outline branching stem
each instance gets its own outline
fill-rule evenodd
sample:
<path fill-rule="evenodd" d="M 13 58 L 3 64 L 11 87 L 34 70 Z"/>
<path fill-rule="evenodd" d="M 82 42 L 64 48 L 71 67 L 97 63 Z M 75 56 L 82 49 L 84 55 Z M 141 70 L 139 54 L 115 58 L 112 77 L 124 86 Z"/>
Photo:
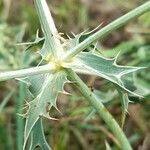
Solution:
<path fill-rule="evenodd" d="M 125 135 L 120 127 L 114 118 L 108 111 L 105 107 L 101 102 L 101 100 L 97 98 L 78 76 L 75 72 L 70 69 L 65 70 L 67 71 L 68 75 L 70 80 L 74 82 L 76 87 L 78 88 L 83 95 L 96 110 L 99 115 L 105 122 L 116 137 L 119 142 L 120 142 L 120 146 L 122 149 L 123 150 L 132 150 L 132 149 Z"/>
<path fill-rule="evenodd" d="M 66 54 L 65 55 L 63 59 L 64 60 L 68 60 L 72 58 L 79 53 L 85 49 L 94 42 L 98 40 L 100 40 L 113 31 L 117 29 L 127 23 L 131 20 L 132 20 L 137 17 L 148 11 L 150 11 L 150 1 L 147 2 L 131 11 L 121 17 L 117 19 L 111 23 L 107 25 L 89 37 L 75 47 L 73 48 Z"/>
<path fill-rule="evenodd" d="M 22 78 L 28 76 L 39 74 L 46 73 L 53 73 L 54 69 L 55 71 L 55 66 L 53 64 L 50 64 L 41 66 L 35 67 L 33 67 L 31 68 L 18 70 L 14 71 L 3 72 L 1 73 L 0 71 L 0 81 L 3 81 L 15 78 Z"/>
<path fill-rule="evenodd" d="M 41 25 L 44 33 L 46 37 L 44 38 L 48 39 L 49 43 L 49 45 L 51 48 L 53 56 L 58 59 L 62 54 L 63 50 L 63 49 L 59 40 L 57 37 L 58 36 L 58 32 L 55 25 L 52 17 L 47 4 L 46 1 L 47 0 L 34 0 L 35 6 L 40 19 Z"/>

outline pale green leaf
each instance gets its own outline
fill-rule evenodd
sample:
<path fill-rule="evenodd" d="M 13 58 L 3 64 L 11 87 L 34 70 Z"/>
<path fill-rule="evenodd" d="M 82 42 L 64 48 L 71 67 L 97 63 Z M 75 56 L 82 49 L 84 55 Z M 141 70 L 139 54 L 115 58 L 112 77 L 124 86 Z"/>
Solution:
<path fill-rule="evenodd" d="M 123 66 L 117 65 L 116 61 L 117 57 L 116 57 L 112 59 L 105 58 L 100 55 L 88 52 L 83 52 L 76 56 L 77 57 L 73 60 L 72 64 L 66 65 L 66 67 L 69 67 L 75 70 L 76 72 L 81 73 L 93 75 L 96 75 L 104 78 L 108 80 L 117 85 L 126 91 L 132 94 L 139 96 L 128 88 L 126 82 L 129 80 L 125 77 L 130 73 L 132 73 L 142 68 L 138 67 Z"/>
<path fill-rule="evenodd" d="M 39 53 L 42 57 L 42 59 L 45 59 L 48 55 L 52 54 L 51 50 L 52 51 L 51 45 L 49 43 L 48 38 L 44 37 L 39 37 L 39 29 L 36 34 L 36 37 L 34 41 L 33 42 L 21 43 L 17 44 L 20 45 L 28 45 L 26 49 L 27 50 L 39 44 L 41 44 L 39 43 L 44 41 L 44 43 L 41 49 L 38 51 L 36 52 Z"/>
<path fill-rule="evenodd" d="M 26 49 L 24 50 L 28 50 L 34 46 L 38 45 L 40 42 L 44 41 L 45 38 L 43 37 L 39 37 L 39 30 L 37 30 L 36 36 L 34 41 L 33 42 L 19 43 L 16 45 L 28 45 Z"/>
<path fill-rule="evenodd" d="M 52 51 L 51 47 L 50 47 L 48 39 L 46 38 L 43 45 L 42 49 L 37 52 L 42 56 L 42 59 L 46 59 L 49 55 L 52 55 L 51 51 Z"/>
<path fill-rule="evenodd" d="M 30 91 L 32 94 L 34 98 L 34 100 L 30 102 L 29 101 L 28 107 L 29 107 L 26 118 L 25 133 L 25 138 L 24 147 L 25 147 L 27 140 L 33 127 L 40 117 L 45 117 L 49 119 L 52 119 L 49 115 L 50 108 L 53 106 L 54 107 L 57 109 L 56 101 L 59 93 L 63 93 L 64 91 L 63 86 L 64 88 L 64 84 L 68 81 L 66 77 L 66 73 L 63 71 L 58 72 L 53 74 L 48 74 L 35 76 L 33 76 L 27 80 L 32 84 L 29 86 Z"/>
<path fill-rule="evenodd" d="M 30 150 L 34 150 L 38 145 L 42 150 L 51 150 L 51 149 L 45 138 L 43 130 L 42 120 L 40 119 L 39 119 L 34 126 L 34 127 L 31 132 L 28 142 L 28 148 L 26 149 Z"/>
<path fill-rule="evenodd" d="M 71 49 L 71 48 L 76 46 L 79 42 L 79 40 L 83 33 L 81 33 L 77 35 L 76 34 L 74 38 L 70 38 L 70 36 L 68 42 L 67 40 L 65 44 L 64 42 L 65 46 L 64 49 L 67 51 Z"/>
<path fill-rule="evenodd" d="M 39 74 L 41 75 L 37 75 L 31 76 L 25 79 L 25 80 L 27 83 L 29 87 L 28 88 L 29 92 L 31 93 L 33 98 L 37 98 L 36 97 L 40 92 L 43 84 L 46 78 L 46 74 Z"/>
<path fill-rule="evenodd" d="M 69 36 L 69 40 L 66 42 L 65 46 L 65 50 L 67 50 L 67 51 L 78 45 L 78 44 L 82 42 L 91 35 L 95 32 L 95 29 L 96 31 L 99 27 L 99 26 L 93 30 L 89 32 L 87 32 L 88 30 L 81 32 L 80 34 L 74 35 L 74 38 L 70 38 Z M 94 48 L 94 44 L 90 44 L 92 45 L 89 47 Z"/>

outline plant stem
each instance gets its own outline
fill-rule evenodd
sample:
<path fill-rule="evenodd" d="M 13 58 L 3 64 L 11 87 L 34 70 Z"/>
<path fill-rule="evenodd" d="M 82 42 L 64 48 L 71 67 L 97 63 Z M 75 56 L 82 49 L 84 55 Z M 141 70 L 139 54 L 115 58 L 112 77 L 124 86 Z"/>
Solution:
<path fill-rule="evenodd" d="M 17 149 L 20 150 L 22 149 L 23 142 L 24 128 L 24 120 L 21 116 L 17 115 L 16 117 L 17 131 Z M 21 82 L 19 82 L 19 96 L 16 102 L 16 112 L 17 114 L 21 114 L 23 113 L 23 109 L 21 108 L 23 108 L 23 104 L 24 100 L 26 93 L 25 95 L 26 91 L 25 88 L 25 84 Z"/>
<path fill-rule="evenodd" d="M 0 73 L 0 81 L 3 81 L 15 78 L 20 78 L 28 76 L 40 74 L 45 73 L 52 73 L 54 71 L 55 67 L 53 64 L 48 64 L 46 65 L 34 67 L 28 69 L 24 69 L 13 71 L 11 71 Z"/>
<path fill-rule="evenodd" d="M 121 17 L 117 19 L 111 23 L 107 25 L 92 35 L 76 46 L 69 51 L 68 52 L 64 57 L 63 60 L 67 60 L 72 58 L 83 50 L 85 49 L 94 42 L 103 38 L 110 33 L 116 29 L 117 29 L 127 23 L 131 20 L 139 16 L 148 11 L 150 11 L 150 1 L 147 2 L 131 11 Z"/>
<path fill-rule="evenodd" d="M 122 130 L 114 118 L 108 111 L 98 98 L 97 98 L 78 76 L 75 72 L 70 69 L 66 69 L 66 71 L 68 74 L 70 80 L 74 82 L 76 86 L 80 91 L 83 95 L 90 103 L 96 110 L 99 115 L 105 122 L 113 133 L 120 143 L 120 145 L 122 149 L 123 150 L 132 150 L 132 149 L 127 139 Z"/>
<path fill-rule="evenodd" d="M 43 29 L 45 37 L 49 42 L 50 50 L 51 48 L 50 52 L 52 52 L 52 53 L 55 58 L 59 58 L 62 55 L 63 49 L 60 42 L 58 38 L 58 32 L 56 28 L 52 17 L 49 10 L 48 6 L 46 2 L 46 0 L 34 0 L 36 9 L 38 13 L 40 19 L 41 25 Z"/>

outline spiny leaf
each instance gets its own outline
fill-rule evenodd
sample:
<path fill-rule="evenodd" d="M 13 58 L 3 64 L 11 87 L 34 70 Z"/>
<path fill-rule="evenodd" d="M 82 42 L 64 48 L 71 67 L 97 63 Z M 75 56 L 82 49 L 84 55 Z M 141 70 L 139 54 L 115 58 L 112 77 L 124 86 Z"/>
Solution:
<path fill-rule="evenodd" d="M 51 47 L 52 42 L 50 45 L 48 38 L 45 36 L 45 32 L 43 30 L 44 36 L 45 37 L 39 37 L 39 30 L 37 30 L 36 37 L 34 41 L 32 42 L 22 43 L 16 44 L 19 45 L 28 45 L 26 49 L 24 50 L 28 50 L 33 47 L 37 45 L 41 42 L 44 41 L 44 43 L 42 47 L 43 48 L 36 52 L 39 53 L 42 57 L 42 59 L 45 59 L 48 55 L 52 54 L 52 45 Z M 49 35 L 52 36 L 54 35 Z"/>
<path fill-rule="evenodd" d="M 30 93 L 31 93 L 33 98 L 37 98 L 36 97 L 40 92 L 43 84 L 46 78 L 46 74 L 40 74 L 42 75 L 37 75 L 31 76 L 26 79 L 25 79 L 28 84 L 29 88 L 28 88 Z"/>
<path fill-rule="evenodd" d="M 121 66 L 116 64 L 117 58 L 118 57 L 116 57 L 112 59 L 105 58 L 100 55 L 93 53 L 87 52 L 83 52 L 76 56 L 77 57 L 73 60 L 72 64 L 70 64 L 66 67 L 69 67 L 80 73 L 90 74 L 92 75 L 96 75 L 104 78 L 110 81 L 115 84 L 116 84 L 126 91 L 137 96 L 140 96 L 129 89 L 125 86 L 127 84 L 125 83 L 126 75 L 129 75 L 127 74 L 132 73 L 142 68 L 138 67 Z"/>
<path fill-rule="evenodd" d="M 51 50 L 52 50 L 49 44 L 49 42 L 47 38 L 46 38 L 43 45 L 42 49 L 37 52 L 42 56 L 42 59 L 46 59 L 49 55 L 52 55 Z"/>
<path fill-rule="evenodd" d="M 74 38 L 70 38 L 69 36 L 69 40 L 66 42 L 65 46 L 65 50 L 69 50 L 76 46 L 80 43 L 82 42 L 96 31 L 101 25 L 100 23 L 100 25 L 91 31 L 90 32 L 86 32 L 89 30 L 86 30 L 80 33 L 81 34 L 74 35 Z M 90 48 L 94 48 L 95 46 L 94 45 L 96 44 L 92 44 L 90 47 Z"/>
<path fill-rule="evenodd" d="M 103 23 L 100 24 L 95 28 L 92 30 L 88 32 L 88 30 L 84 31 L 83 34 L 82 33 L 79 39 L 79 41 L 78 45 L 80 43 L 93 34 L 100 28 Z"/>
<path fill-rule="evenodd" d="M 48 38 L 44 37 L 46 36 L 42 37 L 39 37 L 39 30 L 37 30 L 36 37 L 34 41 L 32 42 L 22 43 L 16 44 L 19 45 L 28 45 L 26 49 L 24 50 L 28 50 L 33 47 L 38 45 L 39 43 L 44 41 L 44 43 L 41 49 L 38 51 L 36 52 L 39 53 L 42 57 L 42 59 L 46 59 L 47 56 L 52 54 L 51 50 L 52 52 L 52 50 L 51 46 L 50 46 Z M 45 34 L 44 31 L 43 33 Z"/>
<path fill-rule="evenodd" d="M 66 41 L 63 45 L 64 45 L 64 49 L 67 51 L 71 49 L 71 48 L 76 46 L 79 42 L 79 38 L 85 33 L 83 32 L 77 35 L 73 35 L 76 37 L 72 38 L 69 37 L 69 40 Z"/>
<path fill-rule="evenodd" d="M 57 98 L 59 93 L 63 93 L 64 91 L 63 87 L 66 82 L 68 81 L 66 77 L 66 73 L 63 71 L 61 71 L 53 74 L 49 74 L 34 76 L 34 79 L 29 77 L 28 81 L 31 82 L 31 86 L 29 86 L 30 91 L 34 97 L 34 100 L 28 103 L 29 108 L 27 114 L 27 116 L 25 128 L 25 136 L 24 149 L 26 144 L 26 143 L 32 129 L 40 117 L 45 117 L 51 119 L 52 119 L 49 115 L 50 108 L 53 106 L 54 107 L 58 110 L 56 103 Z"/>
<path fill-rule="evenodd" d="M 34 46 L 36 46 L 37 45 L 45 39 L 44 37 L 39 37 L 39 30 L 37 30 L 36 37 L 34 41 L 32 42 L 22 43 L 16 44 L 19 45 L 28 45 L 26 49 L 24 50 L 28 50 Z"/>
<path fill-rule="evenodd" d="M 42 120 L 40 119 L 38 119 L 38 120 L 34 126 L 34 127 L 31 132 L 28 142 L 28 148 L 26 149 L 30 150 L 34 150 L 37 146 L 40 146 L 41 149 L 46 150 L 51 150 L 51 149 L 45 138 L 43 130 Z"/>

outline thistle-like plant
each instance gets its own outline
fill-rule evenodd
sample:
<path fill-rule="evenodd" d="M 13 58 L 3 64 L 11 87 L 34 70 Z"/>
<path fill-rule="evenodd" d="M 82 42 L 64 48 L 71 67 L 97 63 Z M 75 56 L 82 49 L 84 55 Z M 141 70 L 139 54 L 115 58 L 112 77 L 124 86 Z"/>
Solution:
<path fill-rule="evenodd" d="M 47 63 L 44 65 L 40 65 L 27 69 L 23 69 L 15 71 L 5 72 L 0 72 L 0 81 L 2 81 L 14 78 L 26 83 L 29 91 L 33 101 L 27 102 L 27 111 L 25 115 L 26 121 L 24 135 L 24 142 L 23 149 L 33 150 L 38 144 L 42 149 L 47 150 L 51 149 L 45 139 L 43 131 L 42 122 L 42 118 L 47 118 L 52 119 L 49 114 L 51 107 L 55 107 L 58 111 L 57 104 L 57 98 L 60 92 L 66 94 L 64 87 L 65 83 L 71 83 L 75 85 L 81 92 L 85 98 L 93 107 L 108 126 L 118 140 L 120 145 L 121 149 L 126 150 L 130 150 L 132 149 L 127 139 L 122 130 L 118 124 L 102 103 L 101 98 L 96 96 L 88 87 L 78 76 L 75 72 L 85 74 L 91 75 L 95 75 L 106 79 L 114 84 L 118 90 L 123 96 L 124 107 L 126 112 L 128 103 L 128 99 L 127 95 L 130 94 L 137 96 L 139 94 L 130 89 L 131 78 L 128 78 L 129 73 L 130 74 L 142 68 L 137 67 L 123 66 L 117 65 L 117 55 L 115 58 L 109 59 L 102 56 L 97 49 L 95 43 L 98 40 L 100 40 L 114 30 L 120 27 L 129 21 L 150 10 L 150 1 L 144 4 L 121 17 L 94 33 L 93 32 L 89 34 L 85 32 L 75 36 L 74 38 L 69 38 L 63 41 L 61 36 L 58 32 L 56 28 L 52 17 L 48 8 L 47 4 L 45 0 L 34 0 L 35 6 L 39 16 L 44 37 L 39 37 L 38 32 L 34 42 L 27 43 L 31 46 L 35 45 L 42 41 L 44 42 L 43 47 L 38 52 L 42 57 L 42 61 Z"/>

